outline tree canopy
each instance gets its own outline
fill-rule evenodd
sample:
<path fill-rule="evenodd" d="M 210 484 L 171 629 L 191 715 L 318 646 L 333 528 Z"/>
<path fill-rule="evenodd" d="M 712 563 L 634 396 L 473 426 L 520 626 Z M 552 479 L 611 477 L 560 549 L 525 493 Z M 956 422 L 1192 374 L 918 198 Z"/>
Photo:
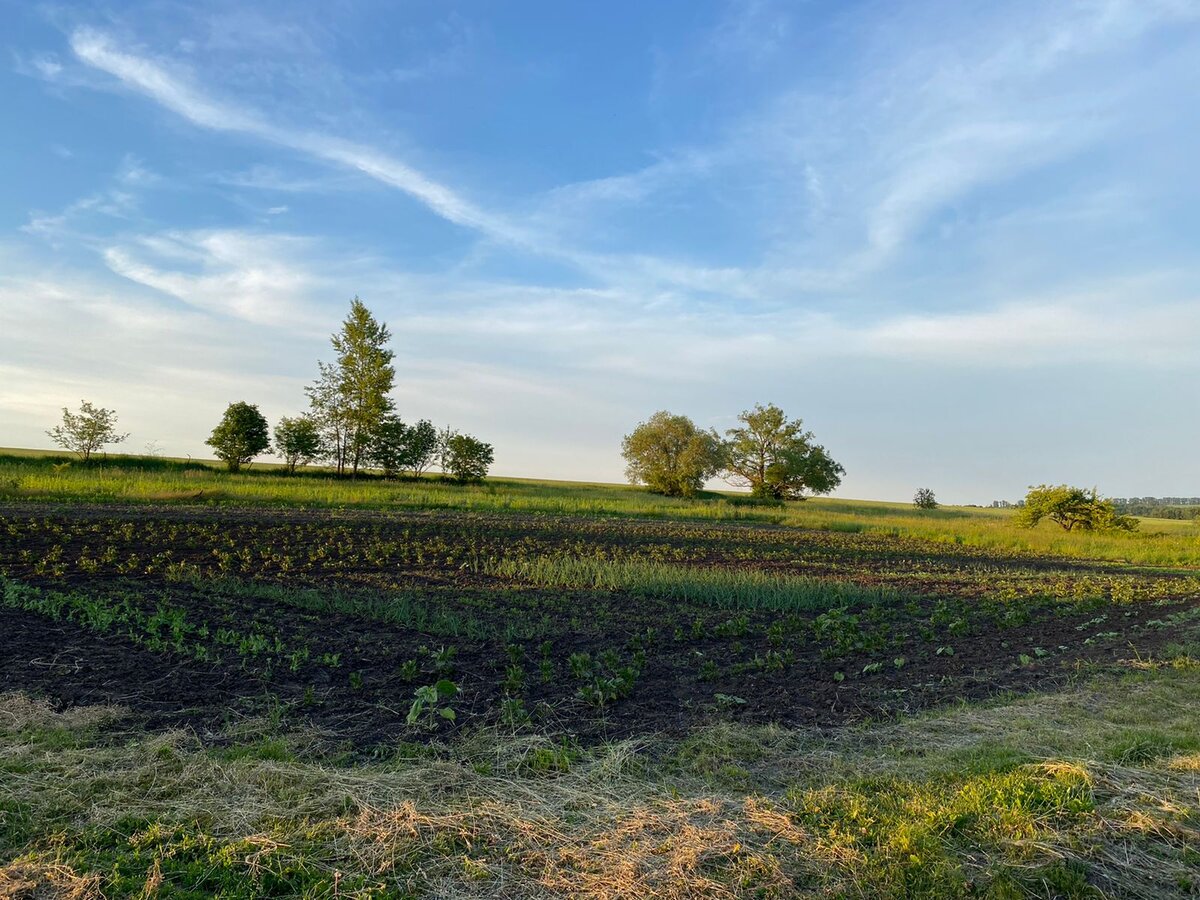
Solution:
<path fill-rule="evenodd" d="M 1022 506 L 1015 517 L 1016 525 L 1033 528 L 1043 519 L 1049 519 L 1067 531 L 1121 530 L 1132 531 L 1137 529 L 1139 524 L 1136 518 L 1118 513 L 1113 501 L 1101 498 L 1095 488 L 1090 490 L 1066 485 L 1043 485 L 1031 487 Z"/>
<path fill-rule="evenodd" d="M 120 443 L 128 437 L 128 433 L 118 433 L 116 429 L 117 417 L 114 410 L 98 407 L 83 399 L 78 413 L 72 413 L 66 406 L 62 410 L 62 423 L 47 431 L 47 435 L 58 445 L 79 455 L 84 462 L 88 461 L 93 453 L 112 443 Z"/>
<path fill-rule="evenodd" d="M 309 416 L 302 415 L 295 417 L 282 417 L 274 430 L 275 449 L 277 454 L 284 459 L 286 469 L 290 473 L 294 473 L 297 467 L 305 465 L 320 457 L 324 451 L 321 432 L 316 420 Z"/>
<path fill-rule="evenodd" d="M 468 435 L 455 433 L 447 441 L 445 461 L 445 472 L 456 480 L 465 482 L 482 480 L 486 476 L 494 458 L 493 446 Z"/>
<path fill-rule="evenodd" d="M 319 362 L 319 379 L 307 389 L 313 416 L 320 425 L 329 457 L 341 475 L 348 467 L 355 475 L 367 458 L 375 432 L 395 406 L 390 396 L 395 381 L 394 352 L 387 348 L 391 335 L 386 325 L 379 322 L 356 295 L 341 330 L 331 336 L 331 343 L 337 357 L 334 364 Z"/>
<path fill-rule="evenodd" d="M 439 433 L 432 423 L 423 419 L 411 426 L 404 423 L 395 414 L 388 414 L 376 430 L 372 439 L 369 455 L 371 464 L 383 470 L 386 477 L 393 477 L 402 474 L 415 478 L 419 477 L 427 470 L 439 453 Z"/>
<path fill-rule="evenodd" d="M 256 405 L 242 402 L 230 404 L 206 443 L 213 448 L 217 457 L 225 461 L 230 472 L 237 472 L 257 456 L 270 450 L 269 426 Z"/>
<path fill-rule="evenodd" d="M 623 438 L 622 453 L 627 463 L 626 474 L 631 483 L 646 485 L 650 490 L 672 496 L 693 496 L 702 488 L 705 482 L 721 470 L 724 457 L 722 444 L 716 432 L 700 430 L 688 416 L 672 414 L 665 410 L 657 412 Z"/>
<path fill-rule="evenodd" d="M 929 510 L 933 509 L 937 509 L 939 505 L 933 490 L 929 488 L 921 488 L 916 491 L 913 499 L 913 503 L 916 508 Z"/>
<path fill-rule="evenodd" d="M 748 487 L 755 497 L 782 500 L 803 498 L 805 493 L 820 494 L 829 493 L 839 485 L 845 469 L 829 456 L 824 447 L 814 442 L 812 433 L 804 431 L 802 419 L 789 420 L 781 409 L 773 404 L 759 404 L 738 416 L 741 426 L 727 430 L 724 467 L 727 479 L 733 486 Z"/>

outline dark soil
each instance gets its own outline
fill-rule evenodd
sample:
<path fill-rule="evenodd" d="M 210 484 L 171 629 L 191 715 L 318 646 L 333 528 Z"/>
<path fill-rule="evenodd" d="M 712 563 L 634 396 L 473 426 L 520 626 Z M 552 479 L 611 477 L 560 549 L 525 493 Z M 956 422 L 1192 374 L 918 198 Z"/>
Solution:
<path fill-rule="evenodd" d="M 262 634 L 286 649 L 304 648 L 304 661 L 285 666 L 284 655 L 245 657 L 226 649 L 217 661 L 201 661 L 177 649 L 150 649 L 127 629 L 92 630 L 76 622 L 0 603 L 0 690 L 25 690 L 64 705 L 115 703 L 128 707 L 151 727 L 192 727 L 204 735 L 238 719 L 270 712 L 289 726 L 312 726 L 361 750 L 500 721 L 503 700 L 518 698 L 538 730 L 568 733 L 584 741 L 650 732 L 679 732 L 715 719 L 827 726 L 1059 684 L 1082 668 L 1120 665 L 1124 659 L 1156 655 L 1182 635 L 1170 616 L 1195 610 L 1200 602 L 1185 595 L 1133 602 L 1033 603 L 1021 621 L 1001 621 L 986 600 L 988 571 L 1028 576 L 1121 572 L 1111 564 L 987 558 L 971 553 L 924 556 L 926 567 L 944 570 L 945 579 L 895 578 L 911 600 L 885 609 L 845 611 L 858 619 L 865 646 L 842 646 L 821 631 L 818 614 L 723 610 L 618 593 L 548 590 L 483 576 L 446 561 L 466 533 L 501 547 L 523 540 L 554 551 L 591 546 L 678 548 L 679 564 L 793 568 L 808 557 L 821 556 L 833 577 L 864 582 L 909 570 L 926 548 L 914 543 L 743 526 L 697 527 L 619 520 L 494 519 L 445 513 L 396 516 L 296 512 L 9 507 L 0 513 L 0 571 L 18 583 L 100 597 L 124 598 L 148 611 L 166 603 L 208 630 Z M 429 618 L 426 626 L 298 603 L 269 589 L 300 584 L 366 601 L 404 592 Z M 630 694 L 599 707 L 583 701 L 570 658 L 581 653 L 638 670 Z M 415 689 L 441 678 L 456 682 L 456 723 L 435 730 L 405 724 Z M 76 562 L 82 550 L 95 557 L 110 543 L 145 559 L 167 552 L 171 561 L 203 568 L 200 577 L 172 578 L 162 567 L 83 570 Z M 325 543 L 338 551 L 298 572 L 281 572 L 270 555 L 302 530 L 305 545 Z M 256 552 L 247 570 L 229 574 L 212 569 L 214 533 Z M 380 542 L 450 548 L 418 564 L 359 552 Z M 1138 571 L 1138 577 L 1171 585 L 1175 574 Z M 438 668 L 435 653 L 452 646 L 454 659 Z M 133 526 L 132 538 L 114 537 L 124 522 Z M 56 553 L 62 564 L 44 565 Z"/>

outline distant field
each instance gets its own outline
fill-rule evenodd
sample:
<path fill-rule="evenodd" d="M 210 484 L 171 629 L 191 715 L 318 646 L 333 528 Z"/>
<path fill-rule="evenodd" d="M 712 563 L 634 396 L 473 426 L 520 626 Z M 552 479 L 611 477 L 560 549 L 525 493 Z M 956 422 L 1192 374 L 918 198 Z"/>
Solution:
<path fill-rule="evenodd" d="M 419 481 L 387 481 L 374 476 L 340 479 L 317 467 L 288 477 L 279 466 L 260 465 L 232 476 L 212 462 L 111 455 L 97 464 L 83 466 L 61 454 L 23 450 L 0 450 L 0 497 L 60 502 L 185 504 L 383 509 L 444 509 L 562 515 L 642 517 L 773 524 L 812 529 L 907 536 L 951 544 L 1158 565 L 1200 566 L 1200 525 L 1193 521 L 1146 518 L 1137 534 L 1066 534 L 1048 522 L 1031 531 L 1011 525 L 1012 510 L 949 506 L 925 512 L 903 503 L 817 498 L 784 504 L 760 504 L 733 492 L 710 492 L 695 501 L 662 497 L 625 485 L 492 478 L 480 485 L 456 485 L 432 477 Z"/>
<path fill-rule="evenodd" d="M 695 898 L 885 897 L 1190 898 L 1200 891 L 1200 532 L 1192 523 L 1146 520 L 1140 534 L 1090 535 L 1015 528 L 1009 512 L 828 499 L 764 506 L 730 493 L 676 501 L 624 486 L 504 479 L 464 486 L 433 479 L 403 483 L 261 467 L 232 477 L 208 462 L 116 457 L 85 466 L 43 453 L 0 453 L 0 897 Z"/>

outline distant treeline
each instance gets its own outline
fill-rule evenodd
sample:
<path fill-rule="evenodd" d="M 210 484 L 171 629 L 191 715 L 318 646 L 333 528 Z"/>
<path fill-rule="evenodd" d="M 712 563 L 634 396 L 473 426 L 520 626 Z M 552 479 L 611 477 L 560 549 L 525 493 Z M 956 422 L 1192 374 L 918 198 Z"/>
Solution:
<path fill-rule="evenodd" d="M 1184 520 L 1200 518 L 1200 497 L 1135 497 L 1131 498 L 1114 498 L 1112 502 L 1123 514 L 1157 518 Z"/>

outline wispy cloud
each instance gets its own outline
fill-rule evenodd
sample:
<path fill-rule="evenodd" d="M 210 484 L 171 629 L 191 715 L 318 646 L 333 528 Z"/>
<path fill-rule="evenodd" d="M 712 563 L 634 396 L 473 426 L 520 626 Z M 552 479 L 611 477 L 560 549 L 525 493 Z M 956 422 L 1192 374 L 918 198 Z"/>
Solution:
<path fill-rule="evenodd" d="M 62 65 L 54 56 L 48 55 L 34 57 L 29 64 L 45 79 L 51 80 L 60 75 L 63 69 Z"/>
<path fill-rule="evenodd" d="M 208 177 L 213 182 L 231 187 L 282 193 L 312 193 L 330 191 L 347 186 L 348 180 L 357 177 L 348 175 L 330 176 L 313 176 L 289 174 L 277 167 L 264 165 L 257 165 L 245 170 L 215 173 Z"/>
<path fill-rule="evenodd" d="M 547 56 L 545 45 L 478 10 L 478 40 L 439 32 L 406 7 L 389 24 L 405 33 L 403 50 L 361 30 L 367 17 L 313 2 L 278 28 L 267 13 L 223 7 L 164 13 L 158 3 L 98 17 L 72 1 L 55 22 L 104 22 L 100 28 L 67 28 L 69 51 L 17 50 L 16 68 L 54 101 L 38 113 L 55 125 L 31 136 L 53 172 L 69 169 L 78 194 L 52 194 L 0 258 L 0 410 L 36 441 L 58 406 L 82 396 L 138 411 L 130 426 L 183 452 L 201 452 L 205 423 L 231 398 L 262 402 L 269 415 L 293 413 L 350 295 L 357 293 L 394 329 L 402 413 L 452 421 L 497 443 L 501 471 L 618 478 L 618 435 L 640 416 L 667 405 L 711 424 L 760 399 L 805 415 L 854 472 L 890 472 L 904 454 L 936 467 L 955 454 L 998 470 L 1012 461 L 1003 439 L 1032 406 L 1051 421 L 1095 386 L 1094 428 L 1140 413 L 1136 384 L 1181 444 L 1187 436 L 1162 397 L 1192 389 L 1200 375 L 1200 277 L 1189 240 L 1197 194 L 1186 153 L 1196 130 L 1183 116 L 1200 41 L 1195 0 L 1090 0 L 1060 4 L 1013 0 L 998 4 L 797 4 L 774 0 L 730 0 L 660 30 L 659 13 L 634 10 L 602 79 Z M 116 89 L 188 128 L 156 128 L 118 104 L 94 104 L 114 120 L 113 139 L 86 142 L 70 119 L 97 87 Z M 200 163 L 193 144 L 198 128 L 220 136 Z M 657 82 L 649 84 L 646 41 L 660 41 Z M 917 404 L 930 406 L 930 427 L 904 431 Z M 566 15 L 555 54 L 579 38 Z M 76 151 L 69 167 L 50 155 L 56 140 Z M 1043 477 L 1012 463 L 1013 485 Z M 145 384 L 169 384 L 166 401 L 147 395 Z M 599 102 L 582 113 L 575 87 Z M 537 74 L 503 78 L 525 62 Z"/>
<path fill-rule="evenodd" d="M 20 228 L 24 232 L 54 241 L 73 236 L 77 220 L 86 214 L 96 214 L 119 219 L 127 218 L 136 201 L 132 193 L 115 188 L 88 195 L 70 204 L 57 213 L 36 211 L 31 214 L 27 223 Z"/>
<path fill-rule="evenodd" d="M 1048 295 L 1011 299 L 994 307 L 967 312 L 899 316 L 873 324 L 854 337 L 859 353 L 893 359 L 993 368 L 1033 367 L 1050 368 L 1080 364 L 1109 365 L 1119 359 L 1122 366 L 1146 366 L 1172 369 L 1197 367 L 1194 348 L 1200 340 L 1200 300 L 1194 292 L 1174 286 L 1168 277 L 1142 277 L 1111 284 Z M 1158 299 L 1163 294 L 1172 299 Z"/>
<path fill-rule="evenodd" d="M 157 61 L 122 50 L 109 36 L 92 29 L 80 29 L 71 34 L 71 49 L 81 61 L 118 79 L 121 83 L 144 94 L 198 126 L 218 131 L 244 133 L 352 169 L 408 194 L 446 220 L 512 243 L 530 243 L 530 236 L 519 227 L 487 211 L 404 162 L 368 146 L 314 132 L 296 130 L 269 122 L 258 113 L 211 97 Z"/>
<path fill-rule="evenodd" d="M 1114 2 L 1064 5 L 1025 4 L 1019 16 L 998 7 L 979 23 L 942 15 L 933 7 L 915 3 L 885 18 L 878 31 L 839 37 L 850 63 L 832 86 L 824 79 L 811 88 L 802 77 L 759 99 L 728 121 L 713 143 L 657 149 L 658 160 L 636 170 L 558 187 L 543 198 L 541 223 L 613 233 L 623 229 L 644 243 L 631 269 L 688 290 L 707 288 L 745 298 L 778 299 L 862 288 L 918 241 L 930 220 L 988 189 L 1014 181 L 1086 152 L 1121 130 L 1140 93 L 1151 99 L 1162 86 L 1103 76 L 1096 67 L 1144 35 L 1200 15 L 1197 3 Z M 746 230 L 759 235 L 760 258 L 745 257 L 735 267 L 677 261 L 651 251 L 636 223 L 645 208 L 663 209 L 679 196 L 737 198 L 727 207 L 711 203 L 706 215 L 729 218 L 729 234 L 743 239 Z M 733 3 L 702 46 L 713 47 L 722 67 L 735 47 L 765 55 L 780 40 L 805 28 L 785 25 L 786 12 L 779 3 Z M 726 80 L 742 89 L 737 73 L 725 69 Z M 695 90 L 685 77 L 680 91 Z M 681 215 L 681 229 L 694 227 Z"/>

